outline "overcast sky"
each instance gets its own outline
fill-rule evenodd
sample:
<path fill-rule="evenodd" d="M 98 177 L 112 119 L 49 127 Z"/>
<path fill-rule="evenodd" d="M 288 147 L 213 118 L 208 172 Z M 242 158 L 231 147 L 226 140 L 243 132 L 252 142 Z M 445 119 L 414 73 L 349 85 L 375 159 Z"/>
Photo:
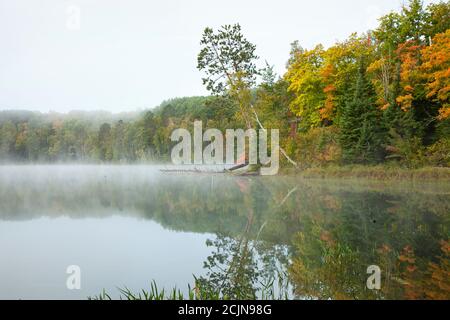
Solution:
<path fill-rule="evenodd" d="M 278 73 L 283 74 L 292 41 L 299 40 L 303 47 L 310 48 L 319 43 L 329 46 L 337 40 L 343 40 L 353 32 L 363 32 L 376 26 L 377 18 L 385 13 L 399 9 L 404 1 L 396 0 L 225 0 L 167 0 L 161 1 L 133 0 L 0 0 L 0 109 L 21 109 L 64 112 L 75 109 L 91 110 L 130 111 L 154 107 L 163 100 L 175 97 L 207 94 L 201 83 L 201 74 L 196 68 L 196 60 L 202 31 L 207 26 L 215 28 L 224 24 L 240 23 L 247 38 L 257 46 L 257 55 L 274 65 Z"/>

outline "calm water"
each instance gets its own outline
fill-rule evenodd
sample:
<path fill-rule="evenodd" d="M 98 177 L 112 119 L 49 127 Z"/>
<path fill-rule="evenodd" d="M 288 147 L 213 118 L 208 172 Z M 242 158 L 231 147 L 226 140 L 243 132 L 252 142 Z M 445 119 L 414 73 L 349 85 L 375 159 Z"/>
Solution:
<path fill-rule="evenodd" d="M 450 184 L 390 183 L 386 184 L 361 181 L 317 181 L 286 177 L 234 177 L 217 174 L 177 174 L 163 173 L 155 166 L 56 166 L 0 166 L 0 299 L 55 298 L 84 299 L 98 294 L 104 289 L 117 298 L 117 287 L 127 287 L 135 291 L 149 287 L 152 280 L 167 289 L 177 287 L 186 293 L 188 284 L 193 285 L 195 275 L 231 294 L 238 292 L 258 295 L 273 282 L 276 294 L 288 294 L 290 298 L 390 299 L 449 298 L 450 246 Z M 66 267 L 77 264 L 81 269 L 81 290 L 68 290 L 66 286 Z M 367 269 L 372 264 L 381 268 L 381 290 L 369 290 L 366 285 Z"/>

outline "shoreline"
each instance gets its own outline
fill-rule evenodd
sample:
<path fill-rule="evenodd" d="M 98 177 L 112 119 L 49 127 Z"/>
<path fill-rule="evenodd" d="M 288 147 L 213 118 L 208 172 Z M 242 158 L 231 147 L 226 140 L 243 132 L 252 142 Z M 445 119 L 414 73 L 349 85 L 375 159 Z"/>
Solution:
<path fill-rule="evenodd" d="M 446 167 L 427 167 L 412 169 L 397 167 L 393 167 L 382 165 L 375 166 L 353 165 L 343 166 L 322 167 L 310 168 L 302 170 L 290 169 L 281 169 L 279 175 L 297 176 L 306 179 L 341 179 L 345 180 L 352 179 L 389 180 L 409 180 L 432 181 L 450 181 L 450 168 Z"/>
<path fill-rule="evenodd" d="M 424 181 L 428 182 L 433 181 L 450 181 L 450 167 L 425 167 L 413 169 L 386 165 L 346 165 L 340 166 L 336 165 L 332 166 L 317 167 L 302 169 L 298 169 L 291 167 L 287 167 L 281 168 L 276 176 L 280 176 L 297 177 L 305 179 L 337 179 L 341 180 L 360 179 L 365 179 L 377 181 Z M 131 163 L 109 162 L 56 162 L 52 163 L 46 162 L 37 162 L 33 163 L 23 162 L 0 162 L 0 167 L 19 166 L 90 166 L 97 166 L 101 167 L 106 166 L 112 166 L 116 167 L 125 166 L 130 166 L 143 167 L 147 166 L 159 168 L 161 172 L 167 172 L 176 171 L 177 173 L 206 174 L 228 174 L 233 175 L 228 172 L 220 172 L 215 168 L 210 167 L 206 168 L 201 166 L 187 166 L 190 168 L 182 169 L 178 166 L 171 167 L 171 163 L 157 162 L 139 162 Z"/>

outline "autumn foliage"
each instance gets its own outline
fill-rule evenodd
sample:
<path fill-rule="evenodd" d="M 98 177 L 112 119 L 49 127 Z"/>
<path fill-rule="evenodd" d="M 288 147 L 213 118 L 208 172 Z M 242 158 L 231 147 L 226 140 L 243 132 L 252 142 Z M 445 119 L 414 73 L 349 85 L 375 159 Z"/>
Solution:
<path fill-rule="evenodd" d="M 450 104 L 449 100 L 450 86 L 450 30 L 448 30 L 444 33 L 438 34 L 434 37 L 432 45 L 427 47 L 422 50 L 423 62 L 420 69 L 423 73 L 426 81 L 427 98 L 432 99 L 441 105 L 439 112 L 439 118 L 441 121 L 450 117 Z"/>
<path fill-rule="evenodd" d="M 292 49 L 287 72 L 283 78 L 288 84 L 288 90 L 294 96 L 290 104 L 290 110 L 302 119 L 300 129 L 305 135 L 312 128 L 334 126 L 340 133 L 339 140 L 346 143 L 342 144 L 343 153 L 345 162 L 368 162 L 388 160 L 406 160 L 400 154 L 404 144 L 412 145 L 411 154 L 422 152 L 429 154 L 439 146 L 446 145 L 450 135 L 449 123 L 450 113 L 449 93 L 450 89 L 450 31 L 449 27 L 450 5 L 447 1 L 424 7 L 420 0 L 410 0 L 400 13 L 394 12 L 380 18 L 379 28 L 360 35 L 354 33 L 346 40 L 325 49 L 321 44 L 310 50 L 302 48 L 296 42 Z M 352 146 L 359 146 L 354 150 L 346 150 Z M 375 113 L 374 107 L 380 111 Z M 361 87 L 361 83 L 368 83 Z"/>

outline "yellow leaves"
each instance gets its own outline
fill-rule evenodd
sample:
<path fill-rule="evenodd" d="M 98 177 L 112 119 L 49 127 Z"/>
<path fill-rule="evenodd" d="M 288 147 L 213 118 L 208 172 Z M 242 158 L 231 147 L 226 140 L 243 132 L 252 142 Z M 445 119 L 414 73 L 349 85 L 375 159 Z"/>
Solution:
<path fill-rule="evenodd" d="M 370 73 L 374 73 L 381 70 L 386 64 L 386 60 L 383 56 L 383 58 L 376 60 L 370 64 L 368 68 L 367 67 L 367 72 Z"/>
<path fill-rule="evenodd" d="M 296 52 L 295 57 L 289 66 L 285 78 L 289 85 L 288 90 L 296 95 L 290 106 L 292 112 L 299 116 L 302 116 L 307 124 L 312 127 L 316 126 L 320 124 L 320 117 L 319 110 L 324 107 L 325 95 L 323 92 L 323 84 L 320 72 L 323 61 L 323 47 L 319 45 L 314 50 L 303 50 Z"/>
<path fill-rule="evenodd" d="M 442 101 L 448 101 L 450 89 L 450 84 L 446 86 L 441 88 L 437 93 L 437 98 Z"/>
<path fill-rule="evenodd" d="M 396 101 L 403 111 L 407 111 L 411 108 L 413 99 L 413 96 L 410 94 L 407 95 L 396 97 Z"/>
<path fill-rule="evenodd" d="M 423 107 L 440 105 L 439 115 L 434 109 L 428 112 L 439 120 L 444 120 L 450 118 L 450 29 L 445 32 L 435 36 L 430 46 L 421 45 L 414 41 L 408 41 L 399 45 L 396 51 L 380 57 L 367 42 L 366 39 L 354 36 L 344 43 L 338 43 L 326 50 L 320 45 L 312 50 L 298 50 L 290 63 L 285 78 L 289 85 L 289 91 L 294 94 L 294 98 L 290 106 L 291 110 L 302 118 L 307 127 L 314 127 L 324 123 L 330 124 L 336 117 L 336 110 L 344 105 L 345 93 L 351 92 L 352 88 L 350 84 L 354 82 L 358 66 L 361 56 L 369 65 L 367 70 L 376 94 L 376 102 L 381 110 L 387 110 L 394 102 L 405 112 L 409 112 L 414 106 Z M 431 100 L 435 103 L 426 103 L 425 99 Z"/>
<path fill-rule="evenodd" d="M 412 103 L 414 99 L 413 93 L 414 89 L 411 85 L 406 85 L 404 88 L 405 93 L 407 93 L 407 94 L 399 96 L 396 99 L 397 104 L 399 105 L 404 112 L 407 112 L 412 107 Z M 390 105 L 388 104 L 387 104 L 386 108 Z"/>
<path fill-rule="evenodd" d="M 437 35 L 433 41 L 433 45 L 427 47 L 416 45 L 412 40 L 398 46 L 397 53 L 401 61 L 400 81 L 404 91 L 395 100 L 404 112 L 408 111 L 412 106 L 413 101 L 417 96 L 424 95 L 426 97 L 442 104 L 442 108 L 440 109 L 438 119 L 443 120 L 449 117 L 448 103 L 450 88 L 450 30 L 443 34 Z"/>
<path fill-rule="evenodd" d="M 285 78 L 289 84 L 289 91 L 295 94 L 294 102 L 291 105 L 291 110 L 297 114 L 303 116 L 305 121 L 309 121 L 313 126 L 318 125 L 325 120 L 333 121 L 336 114 L 336 109 L 343 104 L 343 96 L 351 91 L 359 66 L 359 62 L 362 58 L 368 63 L 372 56 L 372 47 L 368 45 L 366 37 L 353 34 L 351 38 L 344 42 L 338 43 L 326 50 L 324 50 L 322 46 L 318 46 L 312 50 L 298 50 L 290 62 Z"/>
<path fill-rule="evenodd" d="M 439 110 L 439 114 L 438 119 L 440 120 L 444 120 L 450 118 L 450 105 L 447 104 L 447 105 L 442 108 Z"/>
<path fill-rule="evenodd" d="M 431 46 L 425 48 L 422 52 L 424 58 L 423 69 L 426 70 L 431 71 L 436 68 L 439 70 L 443 70 L 440 66 L 444 65 L 448 68 L 449 57 L 450 51 L 450 29 L 445 32 L 446 33 L 437 34 L 434 38 Z"/>

